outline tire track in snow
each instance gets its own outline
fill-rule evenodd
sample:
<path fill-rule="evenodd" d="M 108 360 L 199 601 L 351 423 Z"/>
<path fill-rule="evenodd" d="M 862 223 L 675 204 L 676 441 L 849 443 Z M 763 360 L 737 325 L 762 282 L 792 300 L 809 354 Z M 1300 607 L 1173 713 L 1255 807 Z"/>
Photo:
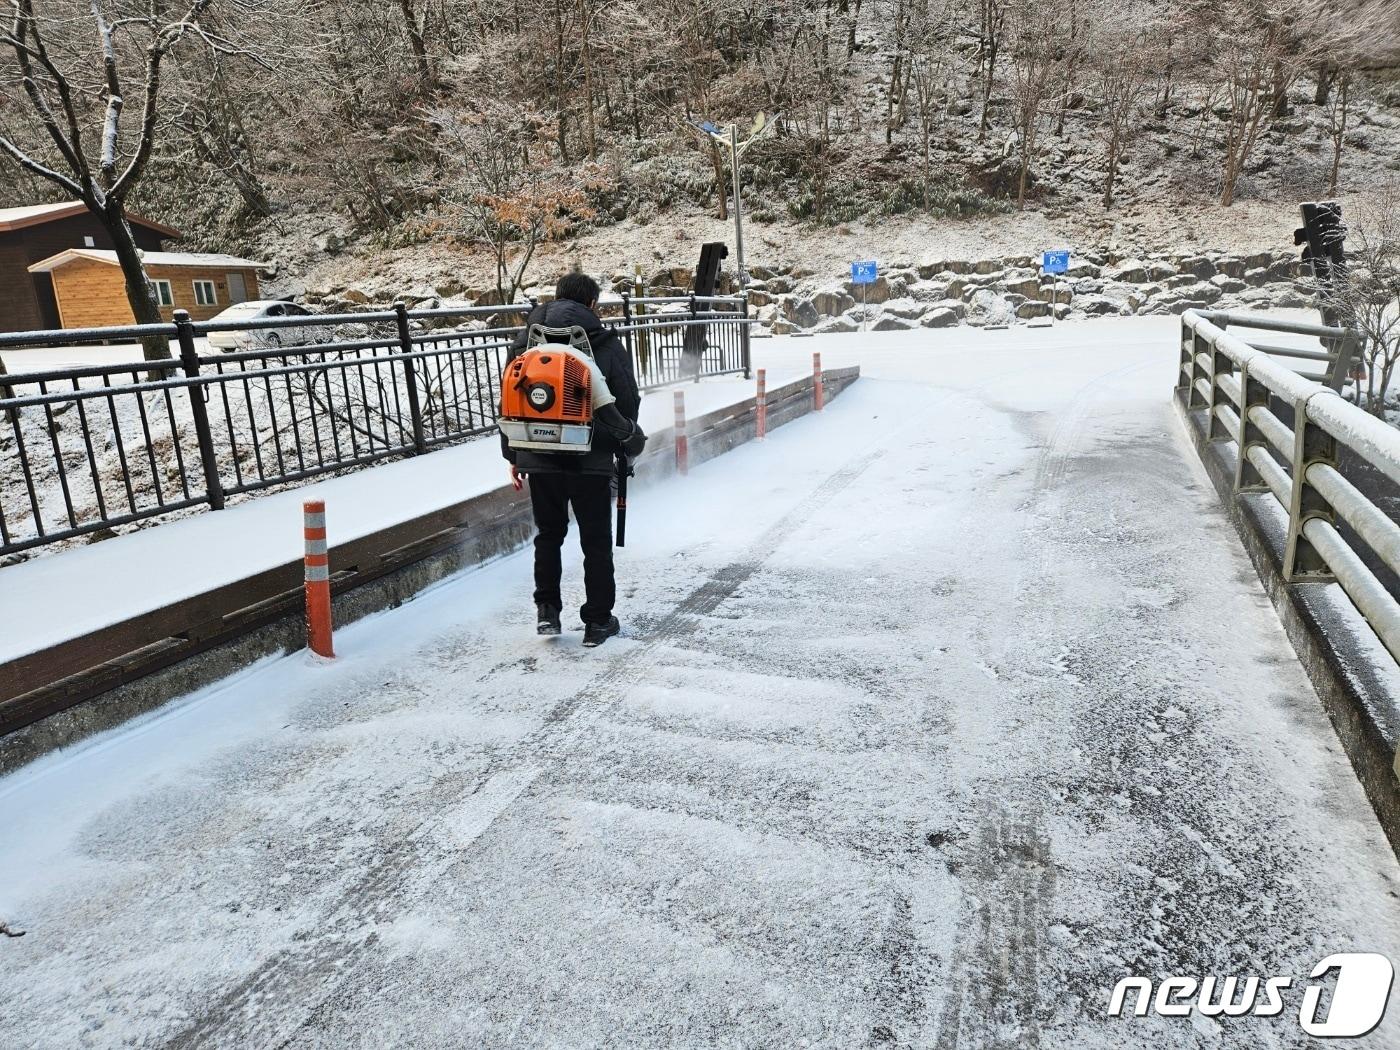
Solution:
<path fill-rule="evenodd" d="M 547 712 L 539 728 L 493 762 L 466 787 L 457 775 L 442 778 L 434 814 L 384 853 L 319 924 L 324 933 L 304 935 L 272 956 L 222 994 L 198 1019 L 175 1034 L 165 1045 L 183 1050 L 224 1045 L 287 1047 L 379 943 L 373 926 L 390 921 L 402 903 L 404 883 L 428 884 L 445 873 L 539 777 L 545 765 L 572 751 L 582 734 L 615 705 L 618 692 L 650 671 L 650 656 L 695 630 L 700 618 L 714 611 L 756 573 L 781 539 L 856 480 L 882 451 L 863 451 L 824 479 L 811 493 L 751 542 L 738 559 L 716 570 L 658 622 L 640 645 L 614 657 L 601 675 Z"/>

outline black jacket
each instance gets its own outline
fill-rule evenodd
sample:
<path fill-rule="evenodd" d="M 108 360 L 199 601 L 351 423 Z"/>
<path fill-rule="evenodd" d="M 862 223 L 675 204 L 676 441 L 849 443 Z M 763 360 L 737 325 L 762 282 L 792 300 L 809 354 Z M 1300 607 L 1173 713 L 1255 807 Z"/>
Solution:
<path fill-rule="evenodd" d="M 524 350 L 528 337 L 529 326 L 537 323 L 552 327 L 581 326 L 587 334 L 594 359 L 616 400 L 615 407 L 625 420 L 635 425 L 639 415 L 640 398 L 632 366 L 631 356 L 622 340 L 603 326 L 598 317 L 588 308 L 572 300 L 555 300 L 535 307 L 527 317 L 525 325 L 514 341 L 507 362 Z M 599 414 L 591 450 L 585 454 L 564 454 L 510 449 L 504 437 L 501 438 L 503 455 L 524 473 L 569 473 L 611 475 L 615 472 L 615 457 L 621 449 L 620 438 Z"/>

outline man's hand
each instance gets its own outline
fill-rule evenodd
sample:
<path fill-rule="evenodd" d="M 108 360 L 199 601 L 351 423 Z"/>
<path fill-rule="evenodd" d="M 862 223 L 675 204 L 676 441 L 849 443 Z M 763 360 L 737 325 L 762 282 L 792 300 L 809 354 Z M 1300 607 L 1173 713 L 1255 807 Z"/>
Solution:
<path fill-rule="evenodd" d="M 524 483 L 528 475 L 521 472 L 515 464 L 511 464 L 509 468 L 509 474 L 512 486 L 515 491 L 521 491 Z"/>

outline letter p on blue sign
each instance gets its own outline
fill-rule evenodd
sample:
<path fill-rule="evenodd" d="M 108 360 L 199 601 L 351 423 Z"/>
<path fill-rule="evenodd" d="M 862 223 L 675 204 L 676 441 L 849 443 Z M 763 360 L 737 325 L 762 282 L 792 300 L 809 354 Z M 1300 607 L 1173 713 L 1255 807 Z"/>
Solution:
<path fill-rule="evenodd" d="M 877 264 L 875 260 L 853 261 L 851 265 L 851 279 L 853 284 L 867 284 L 874 283 L 877 279 Z"/>
<path fill-rule="evenodd" d="M 1042 265 L 1042 271 L 1047 274 L 1063 274 L 1069 269 L 1070 250 L 1052 250 L 1043 252 Z"/>

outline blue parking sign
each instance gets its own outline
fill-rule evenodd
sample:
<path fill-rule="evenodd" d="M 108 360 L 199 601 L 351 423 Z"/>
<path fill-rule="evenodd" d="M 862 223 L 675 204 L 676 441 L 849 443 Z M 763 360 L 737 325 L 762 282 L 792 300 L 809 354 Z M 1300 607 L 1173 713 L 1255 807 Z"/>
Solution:
<path fill-rule="evenodd" d="M 1070 256 L 1070 250 L 1050 250 L 1043 253 L 1042 264 L 1042 271 L 1047 274 L 1062 274 L 1068 271 Z"/>
<path fill-rule="evenodd" d="M 875 260 L 868 260 L 864 261 L 852 261 L 851 266 L 851 279 L 853 284 L 867 284 L 874 283 L 877 279 L 877 264 Z"/>

